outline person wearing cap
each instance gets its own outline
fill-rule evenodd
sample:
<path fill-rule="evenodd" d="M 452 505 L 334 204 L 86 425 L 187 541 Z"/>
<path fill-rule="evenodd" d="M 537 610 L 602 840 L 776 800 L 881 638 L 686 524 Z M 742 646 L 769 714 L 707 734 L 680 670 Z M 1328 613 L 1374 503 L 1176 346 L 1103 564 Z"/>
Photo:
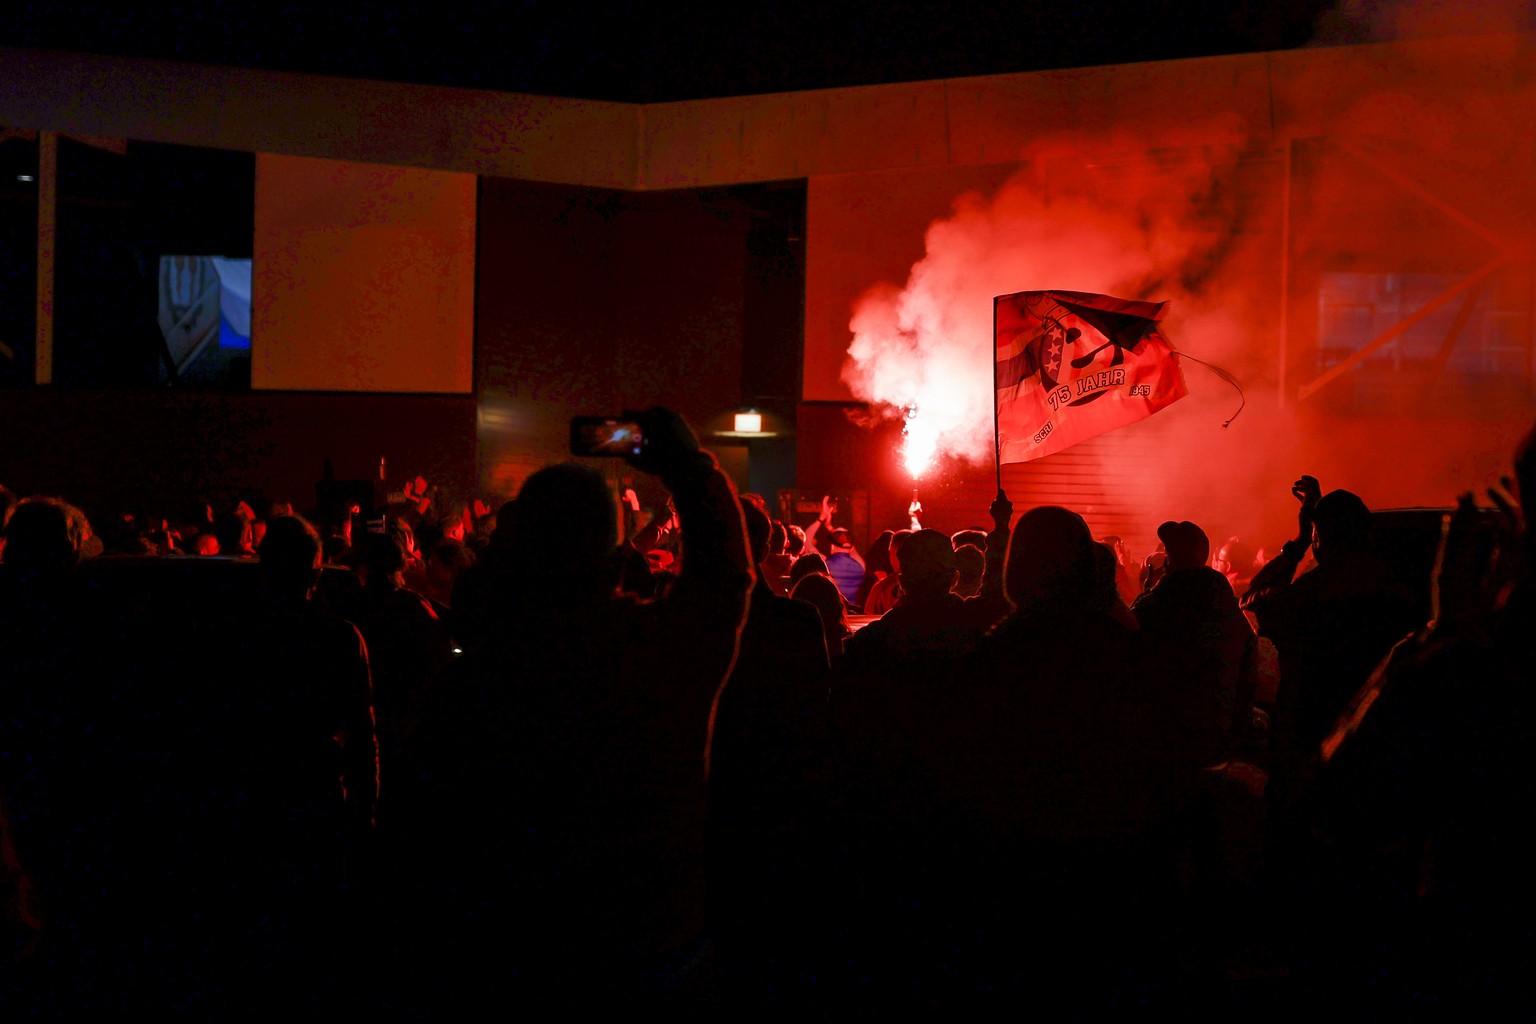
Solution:
<path fill-rule="evenodd" d="M 828 549 L 826 555 L 828 573 L 836 583 L 844 599 L 852 606 L 864 577 L 866 568 L 848 530 L 832 526 L 832 517 L 836 510 L 836 503 L 828 496 L 824 496 L 819 519 L 807 528 L 807 545 L 814 544 L 818 534 L 826 534 Z"/>
<path fill-rule="evenodd" d="M 1274 743 L 1281 774 L 1311 758 L 1349 702 L 1390 648 L 1415 627 L 1412 598 L 1370 546 L 1371 513 L 1362 499 L 1345 489 L 1323 494 L 1315 477 L 1303 475 L 1291 488 L 1300 503 L 1297 534 L 1253 579 L 1241 607 L 1256 617 L 1258 635 L 1270 638 L 1278 651 L 1280 674 L 1274 717 Z M 1317 566 L 1298 576 L 1296 571 L 1310 548 Z"/>
<path fill-rule="evenodd" d="M 1203 528 L 1189 521 L 1168 521 L 1156 530 L 1166 552 L 1166 569 L 1154 588 L 1140 595 L 1131 608 L 1146 643 L 1156 700 L 1149 705 L 1153 713 L 1166 718 L 1167 728 L 1176 745 L 1175 756 L 1199 767 L 1212 767 L 1224 762 L 1240 739 L 1243 726 L 1251 719 L 1253 634 L 1224 575 L 1206 565 L 1211 545 Z"/>

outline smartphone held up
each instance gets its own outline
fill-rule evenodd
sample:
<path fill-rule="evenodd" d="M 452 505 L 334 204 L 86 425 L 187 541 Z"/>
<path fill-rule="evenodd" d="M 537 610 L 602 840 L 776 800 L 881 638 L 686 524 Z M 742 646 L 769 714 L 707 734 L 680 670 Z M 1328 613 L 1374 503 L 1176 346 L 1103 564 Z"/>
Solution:
<path fill-rule="evenodd" d="M 572 417 L 570 428 L 570 450 L 573 455 L 588 457 L 634 457 L 639 455 L 643 449 L 645 442 L 640 426 L 635 420 L 615 417 L 589 416 Z"/>

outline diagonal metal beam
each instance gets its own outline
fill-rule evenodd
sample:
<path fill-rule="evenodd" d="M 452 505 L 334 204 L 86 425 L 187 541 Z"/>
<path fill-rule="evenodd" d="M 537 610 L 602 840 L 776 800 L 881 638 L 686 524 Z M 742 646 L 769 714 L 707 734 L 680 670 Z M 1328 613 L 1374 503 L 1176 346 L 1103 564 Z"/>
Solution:
<path fill-rule="evenodd" d="M 1306 399 L 1363 361 L 1376 351 L 1397 338 L 1464 292 L 1479 285 L 1512 260 L 1510 255 L 1500 255 L 1477 271 L 1455 283 L 1432 298 L 1412 314 L 1400 320 L 1346 359 L 1332 367 L 1311 382 L 1298 388 L 1298 401 Z"/>
<path fill-rule="evenodd" d="M 1485 279 L 1466 291 L 1461 306 L 1432 362 L 1424 384 L 1424 394 L 1426 398 L 1430 395 L 1435 383 L 1444 371 L 1487 283 Z"/>
<path fill-rule="evenodd" d="M 1469 215 L 1448 201 L 1438 196 L 1391 164 L 1381 160 L 1364 150 L 1357 142 L 1345 139 L 1340 144 L 1343 150 L 1401 188 L 1487 241 L 1502 253 L 1510 254 L 1515 250 L 1508 240 Z"/>

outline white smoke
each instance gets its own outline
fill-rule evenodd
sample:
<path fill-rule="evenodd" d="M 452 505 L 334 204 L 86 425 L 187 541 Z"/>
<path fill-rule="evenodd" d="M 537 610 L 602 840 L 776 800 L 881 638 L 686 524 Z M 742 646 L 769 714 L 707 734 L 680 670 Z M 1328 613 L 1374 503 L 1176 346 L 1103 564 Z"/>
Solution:
<path fill-rule="evenodd" d="M 925 237 L 926 255 L 914 265 L 903 288 L 886 284 L 870 289 L 856 304 L 850 324 L 853 335 L 842 377 L 856 396 L 907 422 L 906 460 L 915 477 L 940 453 L 975 463 L 993 459 L 991 299 L 1000 294 L 1045 288 L 1113 294 L 1123 298 L 1173 299 L 1184 327 L 1197 326 L 1210 305 L 1203 297 L 1214 267 L 1211 254 L 1223 252 L 1239 217 L 1220 192 L 1238 154 L 1183 150 L 1176 159 L 1132 140 L 1111 140 L 1094 146 L 1098 164 L 1066 153 L 1060 145 L 1045 147 L 992 197 L 970 192 L 956 199 L 951 215 L 930 224 Z M 1222 323 L 1222 349 L 1231 349 L 1230 323 Z M 1050 187 L 1042 186 L 1040 168 L 1053 168 Z"/>

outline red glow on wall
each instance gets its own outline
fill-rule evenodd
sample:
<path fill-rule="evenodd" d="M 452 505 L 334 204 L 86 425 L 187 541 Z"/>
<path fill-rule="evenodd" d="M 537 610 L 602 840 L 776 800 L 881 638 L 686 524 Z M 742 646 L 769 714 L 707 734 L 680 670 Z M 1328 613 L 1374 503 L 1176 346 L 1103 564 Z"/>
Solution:
<path fill-rule="evenodd" d="M 1284 85 L 1295 96 L 1328 93 L 1305 137 L 1243 136 L 1219 116 L 1205 127 L 1069 133 L 1031 145 L 1011 164 L 812 177 L 809 188 L 806 399 L 864 402 L 906 431 L 881 463 L 922 463 L 928 516 L 967 524 L 982 517 L 993 486 L 989 346 L 992 295 L 1059 287 L 1171 302 L 1164 323 L 1177 349 L 1230 370 L 1243 386 L 1247 405 L 1235 421 L 1238 393 L 1197 365 L 1184 364 L 1191 397 L 1161 415 L 1002 475 L 1017 504 L 1061 503 L 1082 511 L 1099 534 L 1116 533 L 1150 549 L 1154 525 L 1169 518 L 1202 521 L 1214 538 L 1235 534 L 1273 545 L 1290 529 L 1287 485 L 1304 471 L 1356 491 L 1375 507 L 1448 504 L 1457 492 L 1493 482 L 1531 416 L 1536 389 L 1536 310 L 1530 261 L 1536 194 L 1525 125 L 1536 91 L 1512 78 L 1402 66 L 1354 74 L 1348 53 Z M 899 526 L 902 489 L 910 486 L 910 467 L 881 469 L 865 484 L 891 491 L 891 526 Z M 800 484 L 836 486 L 819 446 L 801 446 Z M 1218 66 L 1183 67 L 1191 91 L 1221 90 Z"/>

